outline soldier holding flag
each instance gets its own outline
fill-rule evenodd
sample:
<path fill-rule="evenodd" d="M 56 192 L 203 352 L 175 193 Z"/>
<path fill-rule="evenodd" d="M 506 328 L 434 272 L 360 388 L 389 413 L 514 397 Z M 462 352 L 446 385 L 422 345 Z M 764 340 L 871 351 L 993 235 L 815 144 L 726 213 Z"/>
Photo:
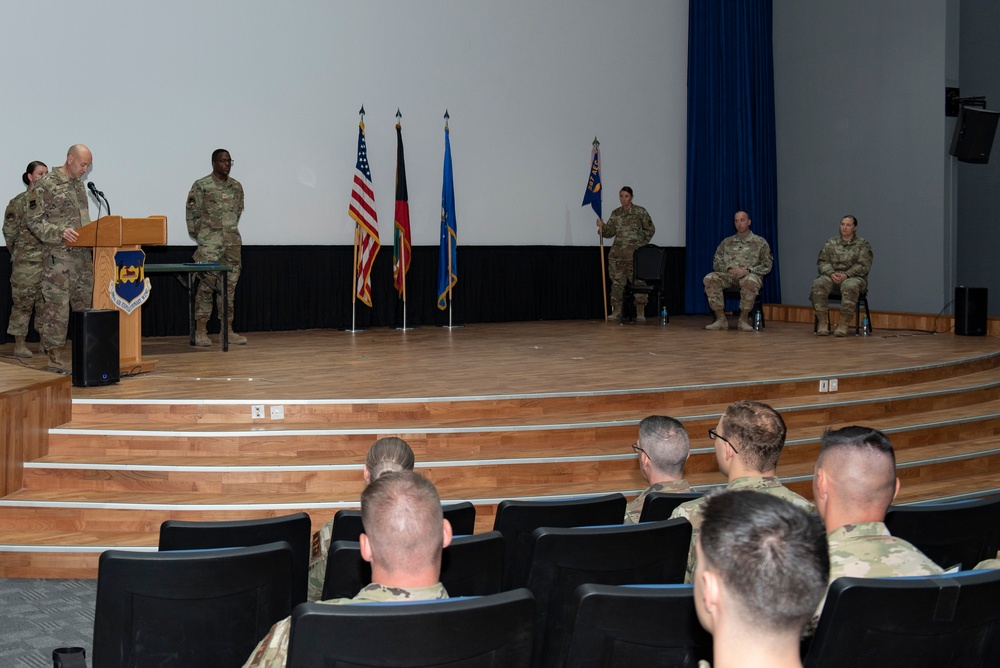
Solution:
<path fill-rule="evenodd" d="M 608 259 L 608 271 L 612 280 L 611 297 L 612 311 L 608 319 L 615 322 L 621 322 L 623 293 L 626 282 L 631 278 L 633 270 L 633 256 L 636 249 L 649 243 L 655 232 L 655 227 L 646 209 L 632 203 L 633 191 L 630 186 L 623 186 L 619 194 L 620 206 L 614 210 L 606 223 L 599 217 L 596 222 L 597 228 L 602 237 L 615 237 Z M 636 322 L 645 322 L 644 311 L 649 297 L 645 294 L 635 294 Z"/>

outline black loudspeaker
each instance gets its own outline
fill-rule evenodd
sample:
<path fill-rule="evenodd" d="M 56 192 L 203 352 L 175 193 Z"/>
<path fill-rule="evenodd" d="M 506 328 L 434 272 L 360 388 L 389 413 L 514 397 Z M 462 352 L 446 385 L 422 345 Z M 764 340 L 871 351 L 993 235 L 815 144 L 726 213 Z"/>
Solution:
<path fill-rule="evenodd" d="M 1000 119 L 1000 112 L 963 106 L 960 109 L 949 153 L 964 162 L 982 164 L 988 163 L 998 123 Z"/>
<path fill-rule="evenodd" d="M 86 310 L 73 312 L 72 373 L 72 382 L 74 386 L 83 387 L 116 383 L 120 381 L 119 346 L 119 312 L 115 310 Z"/>
<path fill-rule="evenodd" d="M 973 288 L 960 286 L 955 288 L 955 334 L 970 336 L 984 336 L 987 332 L 987 305 L 988 293 L 987 288 Z"/>

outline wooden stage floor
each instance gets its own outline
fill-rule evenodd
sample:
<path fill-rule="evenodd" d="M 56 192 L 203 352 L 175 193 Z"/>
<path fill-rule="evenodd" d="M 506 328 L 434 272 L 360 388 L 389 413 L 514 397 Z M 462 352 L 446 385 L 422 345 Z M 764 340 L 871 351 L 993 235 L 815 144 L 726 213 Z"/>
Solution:
<path fill-rule="evenodd" d="M 212 348 L 192 348 L 183 337 L 150 338 L 143 341 L 143 357 L 159 360 L 154 372 L 125 378 L 117 385 L 73 389 L 74 399 L 211 400 L 355 400 L 405 398 L 480 397 L 601 393 L 650 388 L 705 387 L 819 377 L 863 376 L 871 372 L 918 368 L 986 355 L 1000 351 L 998 337 L 972 337 L 904 331 L 876 330 L 870 337 L 815 337 L 809 325 L 771 321 L 763 332 L 704 332 L 705 316 L 676 317 L 663 329 L 653 319 L 642 325 L 623 325 L 593 321 L 560 321 L 474 324 L 454 329 L 426 327 L 406 332 L 382 328 L 356 333 L 327 330 L 248 333 L 249 343 L 224 353 L 216 341 Z M 11 364 L 24 364 L 12 356 L 12 343 L 0 347 L 0 359 Z M 26 366 L 44 370 L 45 358 L 37 354 Z"/>

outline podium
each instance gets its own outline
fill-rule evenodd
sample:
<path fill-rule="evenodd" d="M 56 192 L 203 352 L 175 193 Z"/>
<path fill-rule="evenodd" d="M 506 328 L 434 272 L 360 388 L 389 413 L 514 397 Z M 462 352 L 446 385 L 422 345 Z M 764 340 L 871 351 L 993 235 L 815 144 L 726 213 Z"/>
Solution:
<path fill-rule="evenodd" d="M 167 216 L 152 216 L 145 218 L 126 218 L 108 215 L 77 229 L 78 239 L 74 242 L 66 242 L 67 246 L 93 249 L 94 275 L 93 309 L 117 309 L 109 293 L 109 284 L 114 284 L 117 272 L 115 254 L 122 250 L 140 250 L 140 245 L 165 245 L 167 241 Z M 122 374 L 132 374 L 153 371 L 157 360 L 143 360 L 141 353 L 141 305 L 129 313 L 120 310 L 119 324 L 120 344 L 119 360 Z"/>

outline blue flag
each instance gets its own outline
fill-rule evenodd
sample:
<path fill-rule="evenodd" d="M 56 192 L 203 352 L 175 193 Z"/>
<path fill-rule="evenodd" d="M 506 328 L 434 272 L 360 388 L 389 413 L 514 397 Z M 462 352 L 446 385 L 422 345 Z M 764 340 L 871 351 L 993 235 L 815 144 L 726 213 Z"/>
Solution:
<path fill-rule="evenodd" d="M 592 151 L 591 168 L 586 191 L 581 206 L 591 205 L 598 218 L 602 218 L 602 197 L 601 190 L 600 157 L 599 148 L 595 145 Z"/>
<path fill-rule="evenodd" d="M 438 280 L 438 290 L 439 294 L 437 306 L 441 310 L 447 309 L 450 289 L 457 284 L 457 221 L 455 215 L 455 203 L 452 164 L 450 145 L 449 130 L 446 124 L 445 131 L 445 147 L 442 194 L 442 204 Z"/>

